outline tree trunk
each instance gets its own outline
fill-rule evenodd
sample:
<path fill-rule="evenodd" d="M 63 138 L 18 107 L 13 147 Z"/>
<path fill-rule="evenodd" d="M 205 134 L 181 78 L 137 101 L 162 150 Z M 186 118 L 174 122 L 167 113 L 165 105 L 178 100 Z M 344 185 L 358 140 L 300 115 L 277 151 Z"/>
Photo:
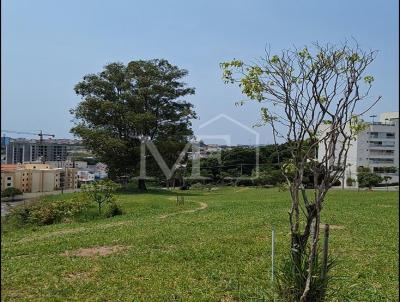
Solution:
<path fill-rule="evenodd" d="M 328 261 L 328 251 L 329 233 L 329 225 L 327 224 L 325 224 L 324 229 L 324 236 L 323 255 L 322 264 L 321 279 L 324 281 L 322 282 L 326 282 L 327 271 Z"/>
<path fill-rule="evenodd" d="M 299 267 L 301 266 L 302 259 L 304 252 L 304 247 L 300 234 L 296 234 L 292 233 L 291 238 L 291 251 L 293 263 L 292 266 L 293 272 L 297 272 Z"/>
<path fill-rule="evenodd" d="M 305 302 L 307 301 L 307 297 L 310 290 L 311 280 L 312 277 L 315 272 L 313 272 L 314 263 L 315 263 L 317 255 L 317 249 L 319 237 L 320 215 L 319 210 L 319 206 L 317 203 L 317 212 L 315 216 L 315 218 L 312 223 L 311 240 L 310 245 L 311 243 L 311 249 L 308 261 L 307 280 L 306 278 L 305 288 L 303 293 L 300 299 L 300 302 Z"/>
<path fill-rule="evenodd" d="M 141 191 L 147 191 L 146 182 L 145 184 L 145 179 L 138 179 L 138 189 Z"/>

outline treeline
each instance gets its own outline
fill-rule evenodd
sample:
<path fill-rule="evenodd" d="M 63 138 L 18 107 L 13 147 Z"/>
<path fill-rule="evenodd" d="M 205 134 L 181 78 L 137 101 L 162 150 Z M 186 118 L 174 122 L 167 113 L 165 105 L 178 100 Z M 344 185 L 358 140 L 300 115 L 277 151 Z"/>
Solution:
<path fill-rule="evenodd" d="M 200 176 L 207 178 L 202 181 L 206 183 L 223 184 L 249 185 L 256 184 L 273 185 L 285 181 L 280 171 L 280 165 L 291 157 L 290 152 L 286 145 L 268 145 L 260 147 L 235 147 L 231 149 L 226 149 L 221 151 L 220 156 L 214 155 L 200 160 Z M 185 176 L 190 176 L 192 169 L 192 161 L 188 161 L 185 171 Z M 258 176 L 257 173 L 257 152 L 258 154 Z"/>
<path fill-rule="evenodd" d="M 193 177 L 193 161 L 187 158 L 182 166 L 176 170 L 173 176 L 170 180 L 166 180 L 165 176 L 150 155 L 147 162 L 148 171 L 151 176 L 155 178 L 158 185 L 175 187 L 185 185 L 190 185 L 195 183 L 223 185 L 276 185 L 285 181 L 280 169 L 282 164 L 291 158 L 291 153 L 286 144 L 279 145 L 269 145 L 258 147 L 236 147 L 229 149 L 225 149 L 218 153 L 212 154 L 205 158 L 200 158 L 200 174 L 201 178 Z M 165 160 L 170 168 L 176 159 Z M 257 171 L 257 152 L 258 154 L 258 174 Z"/>

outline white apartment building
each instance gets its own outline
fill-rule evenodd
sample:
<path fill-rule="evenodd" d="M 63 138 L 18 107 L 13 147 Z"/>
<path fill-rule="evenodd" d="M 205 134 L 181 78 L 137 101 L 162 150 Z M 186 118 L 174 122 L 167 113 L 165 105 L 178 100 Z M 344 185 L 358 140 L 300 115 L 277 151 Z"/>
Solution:
<path fill-rule="evenodd" d="M 343 179 L 344 187 L 348 187 L 346 181 L 349 177 L 357 181 L 357 171 L 358 167 L 369 167 L 371 171 L 379 174 L 382 176 L 391 176 L 389 183 L 399 182 L 399 112 L 387 112 L 381 114 L 378 122 L 370 123 L 367 129 L 358 134 L 355 141 L 353 141 L 348 153 L 347 164 Z M 317 156 L 322 159 L 323 153 L 321 146 Z M 357 182 L 352 185 L 357 187 Z"/>

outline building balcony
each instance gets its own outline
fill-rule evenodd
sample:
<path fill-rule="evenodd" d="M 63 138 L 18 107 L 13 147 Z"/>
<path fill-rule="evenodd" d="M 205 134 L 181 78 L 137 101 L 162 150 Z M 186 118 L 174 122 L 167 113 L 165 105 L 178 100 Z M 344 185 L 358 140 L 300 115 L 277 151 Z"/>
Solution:
<path fill-rule="evenodd" d="M 387 158 L 387 160 L 386 161 L 380 160 L 371 160 L 371 159 L 368 161 L 370 164 L 386 166 L 395 164 L 394 163 L 394 159 L 392 158 Z"/>
<path fill-rule="evenodd" d="M 369 155 L 370 157 L 375 158 L 373 157 L 384 158 L 393 158 L 394 156 L 394 152 L 379 152 L 380 150 L 370 150 Z M 395 151 L 393 150 L 381 150 L 383 151 Z"/>
<path fill-rule="evenodd" d="M 373 140 L 374 139 L 379 140 L 386 139 L 393 140 L 397 137 L 393 136 L 387 136 L 381 135 L 383 136 L 369 136 L 368 138 Z"/>
<path fill-rule="evenodd" d="M 395 147 L 395 145 L 393 144 L 369 144 L 369 146 L 368 144 L 369 148 L 376 148 L 380 149 L 381 148 L 386 148 L 384 149 L 390 148 L 394 149 Z"/>
<path fill-rule="evenodd" d="M 395 126 L 395 123 L 393 122 L 374 122 L 370 123 L 370 125 L 374 125 L 389 126 Z"/>

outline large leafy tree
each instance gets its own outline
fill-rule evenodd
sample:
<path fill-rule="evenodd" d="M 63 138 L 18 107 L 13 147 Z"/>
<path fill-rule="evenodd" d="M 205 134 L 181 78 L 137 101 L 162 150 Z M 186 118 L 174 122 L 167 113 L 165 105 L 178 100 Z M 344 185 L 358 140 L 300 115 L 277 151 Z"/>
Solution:
<path fill-rule="evenodd" d="M 119 180 L 123 177 L 130 177 L 139 173 L 140 153 L 140 145 L 143 140 L 150 140 L 161 149 L 164 141 L 169 141 L 168 149 L 171 153 L 172 142 L 179 151 L 192 134 L 191 119 L 196 117 L 192 104 L 185 101 L 184 97 L 195 93 L 194 88 L 188 87 L 182 80 L 189 72 L 171 64 L 165 59 L 146 60 L 132 61 L 127 64 L 119 63 L 107 64 L 99 74 L 87 74 L 75 87 L 76 94 L 82 97 L 82 101 L 71 112 L 75 118 L 75 125 L 70 131 L 76 135 L 82 138 L 83 142 L 100 160 L 108 165 L 110 177 L 115 180 Z M 139 187 L 145 189 L 144 179 L 139 179 Z"/>

